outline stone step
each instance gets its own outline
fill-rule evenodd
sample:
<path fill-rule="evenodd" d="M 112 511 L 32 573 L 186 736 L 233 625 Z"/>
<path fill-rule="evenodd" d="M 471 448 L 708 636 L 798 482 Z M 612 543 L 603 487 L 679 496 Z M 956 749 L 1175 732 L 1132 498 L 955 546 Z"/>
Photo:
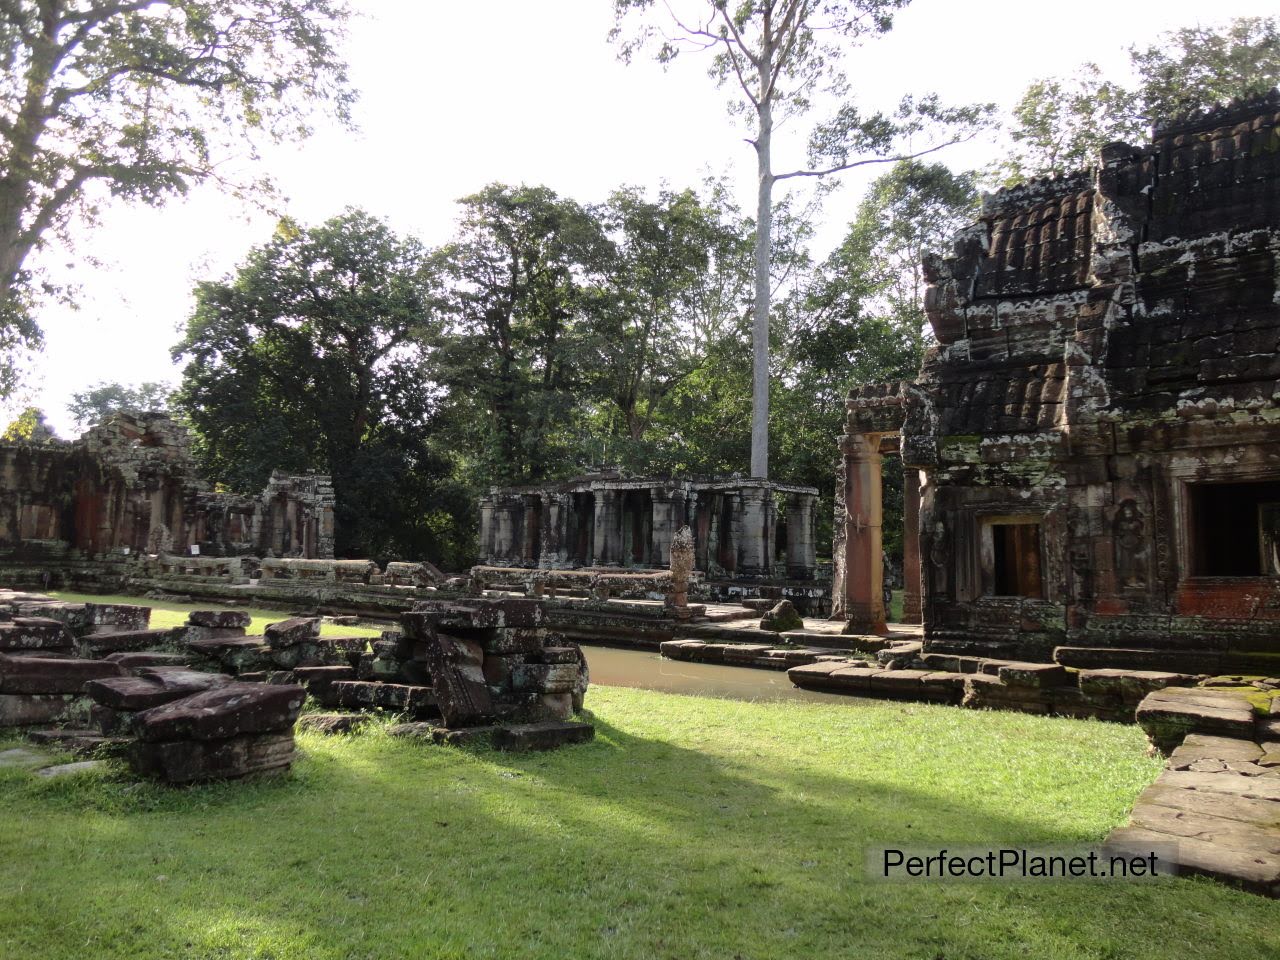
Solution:
<path fill-rule="evenodd" d="M 857 637 L 805 630 L 783 632 L 779 637 L 784 641 L 798 646 L 849 651 L 856 649 L 854 643 Z"/>
<path fill-rule="evenodd" d="M 774 636 L 755 628 L 736 627 L 710 623 L 701 623 L 697 624 L 677 624 L 672 631 L 673 639 L 698 639 L 722 643 L 756 643 L 771 641 Z"/>
<path fill-rule="evenodd" d="M 1219 673 L 1223 659 L 1220 653 L 1203 651 L 1169 650 L 1142 648 L 1122 648 L 1061 646 L 1054 648 L 1053 660 L 1062 666 L 1083 669 L 1114 669 L 1185 673 L 1195 675 Z"/>
<path fill-rule="evenodd" d="M 1167 687 L 1144 696 L 1135 713 L 1136 719 L 1156 747 L 1167 754 L 1180 744 L 1188 733 L 1198 733 L 1252 740 L 1255 726 L 1255 711 L 1242 691 L 1197 687 Z"/>

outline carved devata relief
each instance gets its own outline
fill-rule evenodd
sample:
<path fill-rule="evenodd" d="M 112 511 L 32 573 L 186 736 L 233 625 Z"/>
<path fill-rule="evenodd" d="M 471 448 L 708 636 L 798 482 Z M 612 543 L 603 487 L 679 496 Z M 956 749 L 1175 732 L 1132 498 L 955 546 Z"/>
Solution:
<path fill-rule="evenodd" d="M 1145 520 L 1138 503 L 1130 497 L 1121 502 L 1113 522 L 1113 534 L 1118 588 L 1122 591 L 1145 591 L 1149 584 L 1149 551 Z"/>

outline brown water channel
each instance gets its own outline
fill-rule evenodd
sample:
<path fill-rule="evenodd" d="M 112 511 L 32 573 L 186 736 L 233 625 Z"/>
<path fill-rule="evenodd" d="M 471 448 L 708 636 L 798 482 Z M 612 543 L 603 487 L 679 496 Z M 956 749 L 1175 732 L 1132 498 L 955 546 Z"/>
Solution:
<path fill-rule="evenodd" d="M 654 651 L 582 645 L 588 661 L 591 684 L 628 687 L 671 693 L 706 696 L 752 701 L 796 700 L 866 706 L 875 700 L 798 689 L 787 678 L 785 672 L 742 667 L 667 660 Z"/>

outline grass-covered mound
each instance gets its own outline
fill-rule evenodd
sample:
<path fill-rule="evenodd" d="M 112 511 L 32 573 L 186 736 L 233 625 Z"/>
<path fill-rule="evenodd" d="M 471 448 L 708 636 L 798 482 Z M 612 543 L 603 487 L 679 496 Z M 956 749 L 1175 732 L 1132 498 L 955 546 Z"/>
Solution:
<path fill-rule="evenodd" d="M 381 727 L 351 738 L 300 737 L 301 757 L 289 779 L 174 791 L 96 775 L 52 781 L 0 771 L 0 956 L 30 958 L 424 958 L 451 957 L 820 958 L 1203 958 L 1263 956 L 1280 924 L 1280 905 L 1201 881 L 1164 880 L 1143 884 L 870 883 L 865 879 L 864 846 L 886 842 L 976 844 L 1096 842 L 1124 818 L 1136 793 L 1157 774 L 1138 728 L 921 705 L 759 704 L 594 687 L 587 698 L 599 730 L 596 742 L 550 754 L 509 755 L 416 745 L 388 738 Z"/>

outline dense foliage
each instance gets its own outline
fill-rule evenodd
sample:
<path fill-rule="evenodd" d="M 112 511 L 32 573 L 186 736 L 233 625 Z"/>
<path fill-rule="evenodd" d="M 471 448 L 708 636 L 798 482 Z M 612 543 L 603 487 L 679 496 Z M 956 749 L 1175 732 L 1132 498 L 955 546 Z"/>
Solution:
<path fill-rule="evenodd" d="M 1151 126 L 1192 111 L 1267 92 L 1280 85 L 1280 17 L 1240 18 L 1218 25 L 1199 25 L 1166 32 L 1153 46 L 1128 48 L 1134 83 L 1126 84 L 1105 76 L 1096 64 L 1084 64 L 1072 78 L 1047 78 L 1031 84 L 1014 109 L 1009 132 L 1015 148 L 997 170 L 1004 183 L 1015 184 L 1032 177 L 1061 175 L 1090 165 L 1103 145 L 1113 141 L 1144 142 Z"/>
<path fill-rule="evenodd" d="M 269 243 L 254 249 L 234 277 L 197 287 L 197 306 L 174 356 L 187 362 L 177 401 L 197 433 L 197 448 L 212 479 L 247 492 L 260 490 L 274 468 L 290 471 L 316 470 L 332 475 L 337 497 L 338 551 L 377 557 L 420 555 L 452 558 L 459 518 L 467 517 L 471 500 L 451 482 L 451 460 L 436 440 L 437 385 L 433 366 L 441 329 L 440 268 L 437 257 L 412 240 L 397 237 L 381 222 L 360 211 L 349 211 L 318 227 L 306 230 L 284 222 Z"/>
<path fill-rule="evenodd" d="M 609 463 L 639 474 L 711 475 L 744 471 L 750 451 L 752 224 L 713 182 L 702 191 L 618 189 L 598 204 L 582 204 L 542 187 L 494 185 L 463 199 L 457 235 L 440 250 L 428 250 L 361 211 L 350 211 L 315 229 L 284 222 L 270 241 L 252 251 L 234 276 L 198 286 L 196 310 L 174 355 L 187 363 L 177 402 L 197 434 L 197 451 L 212 479 L 247 493 L 261 488 L 273 468 L 331 473 L 338 498 L 340 553 L 427 558 L 457 567 L 472 559 L 475 497 L 490 484 L 550 481 Z M 940 167 L 913 161 L 895 167 L 875 184 L 841 247 L 823 264 L 810 262 L 805 216 L 782 208 L 774 337 L 775 462 L 781 479 L 817 485 L 829 500 L 844 396 L 853 383 L 908 376 L 919 364 L 924 336 L 916 261 L 923 249 L 933 248 L 973 200 L 972 184 Z"/>
<path fill-rule="evenodd" d="M 155 204 L 208 180 L 260 194 L 264 185 L 239 182 L 218 163 L 230 156 L 243 156 L 262 140 L 292 140 L 307 134 L 311 108 L 324 104 L 345 121 L 352 96 L 336 46 L 349 12 L 341 0 L 8 0 L 0 5 L 0 283 L 0 397 L 9 394 L 16 383 L 15 353 L 41 341 L 30 311 L 41 290 L 29 256 L 52 236 L 68 243 L 70 225 L 95 220 L 96 205 L 109 197 Z"/>
<path fill-rule="evenodd" d="M 135 386 L 112 382 L 100 382 L 74 394 L 67 408 L 81 431 L 101 422 L 113 413 L 120 411 L 142 412 L 168 409 L 172 400 L 172 388 L 165 384 L 154 382 L 144 382 Z"/>

